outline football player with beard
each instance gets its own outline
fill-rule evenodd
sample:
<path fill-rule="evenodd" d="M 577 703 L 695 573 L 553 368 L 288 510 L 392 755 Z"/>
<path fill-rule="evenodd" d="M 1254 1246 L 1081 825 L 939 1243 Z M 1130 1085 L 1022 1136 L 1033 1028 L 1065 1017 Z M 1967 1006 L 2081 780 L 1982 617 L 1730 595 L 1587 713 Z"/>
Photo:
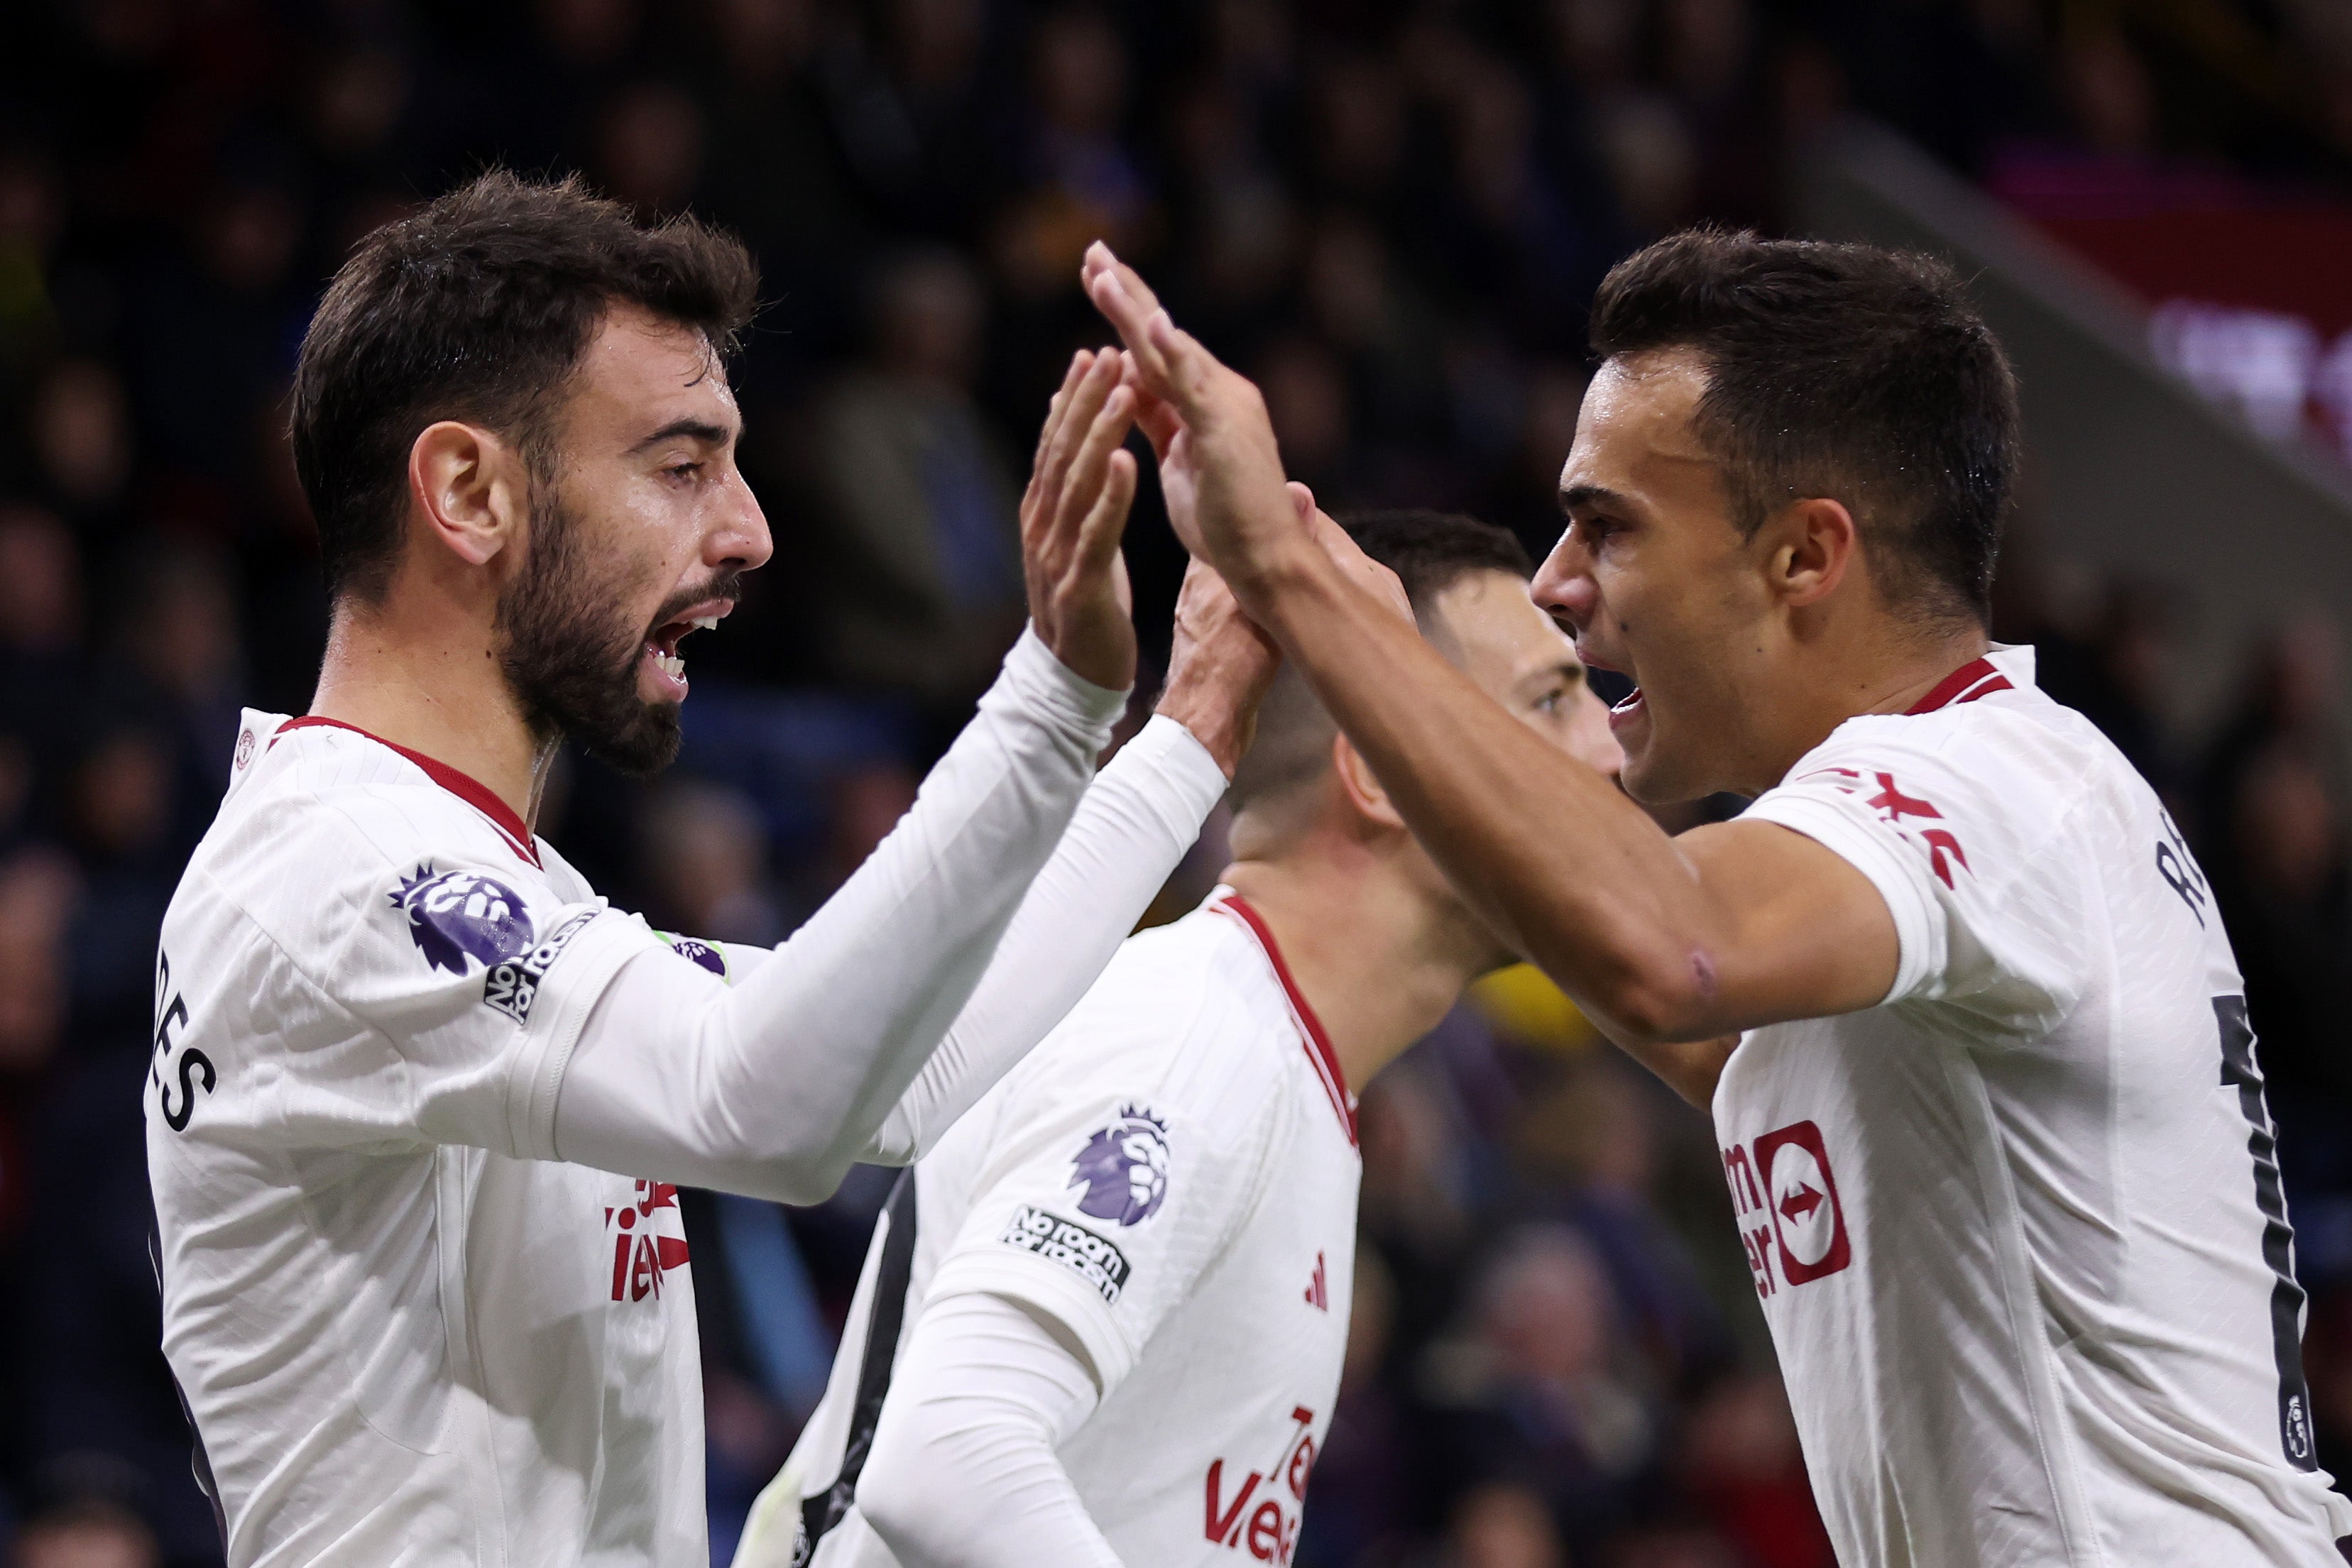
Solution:
<path fill-rule="evenodd" d="M 1131 939 L 1066 1020 L 899 1181 L 877 1229 L 825 1396 L 750 1521 L 736 1568 L 1015 1568 L 1291 1561 L 1311 1469 L 1327 1432 L 1348 1336 L 1360 1160 L 1355 1143 L 1354 1092 L 1439 1021 L 1472 979 L 1513 957 L 1454 894 L 1376 778 L 1300 678 L 1278 674 L 1234 781 L 1233 864 L 1201 910 Z M 1427 643 L 1543 745 L 1608 775 L 1618 749 L 1568 639 L 1529 600 L 1528 558 L 1509 533 L 1463 517 L 1393 512 L 1360 518 L 1349 531 L 1366 556 L 1397 573 Z"/>
<path fill-rule="evenodd" d="M 679 641 L 726 614 L 772 548 L 767 524 L 734 462 L 740 423 L 724 366 L 757 281 L 741 246 L 688 220 L 646 230 L 581 189 L 490 174 L 367 237 L 332 284 L 304 340 L 294 391 L 294 455 L 319 529 L 334 622 L 311 713 L 245 716 L 228 792 L 163 921 L 147 1112 L 167 1355 L 185 1396 L 231 1563 L 685 1563 L 707 1559 L 698 1327 L 674 1182 L 803 1203 L 826 1196 L 853 1160 L 913 1160 L 1084 992 L 1221 797 L 1274 660 L 1208 573 L 1190 580 L 1160 714 L 1095 779 L 1136 663 L 1119 538 L 1135 480 L 1121 354 L 1079 354 L 1051 408 L 1020 519 L 1032 626 L 904 821 L 824 908 L 773 953 L 665 936 L 607 905 L 531 827 L 554 748 L 566 737 L 625 770 L 651 772 L 675 754 L 687 685 Z"/>

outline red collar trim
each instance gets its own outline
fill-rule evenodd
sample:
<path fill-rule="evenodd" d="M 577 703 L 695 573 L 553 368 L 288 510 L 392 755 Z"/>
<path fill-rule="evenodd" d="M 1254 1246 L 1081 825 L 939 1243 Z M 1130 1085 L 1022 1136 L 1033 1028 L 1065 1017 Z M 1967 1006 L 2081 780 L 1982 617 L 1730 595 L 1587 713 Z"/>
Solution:
<path fill-rule="evenodd" d="M 1997 691 L 2011 689 L 2013 684 L 1992 664 L 1988 657 L 1980 656 L 1946 676 L 1906 712 L 1906 716 L 1920 716 L 1947 706 L 1973 701 Z"/>
<path fill-rule="evenodd" d="M 1267 958 L 1300 1024 L 1307 1054 L 1347 1133 L 1351 1146 L 1357 1143 L 1358 1133 L 1355 1110 L 1338 1056 L 1318 1017 L 1295 982 L 1275 938 L 1260 915 L 1238 894 L 1228 892 L 1213 906 L 1237 918 L 1248 930 Z"/>
<path fill-rule="evenodd" d="M 420 768 L 435 783 L 467 802 L 486 816 L 517 854 L 535 867 L 543 868 L 531 831 L 504 800 L 478 780 L 434 758 L 340 720 L 316 716 L 296 716 L 280 727 L 276 736 L 304 727 L 332 727 L 353 733 L 394 751 Z"/>

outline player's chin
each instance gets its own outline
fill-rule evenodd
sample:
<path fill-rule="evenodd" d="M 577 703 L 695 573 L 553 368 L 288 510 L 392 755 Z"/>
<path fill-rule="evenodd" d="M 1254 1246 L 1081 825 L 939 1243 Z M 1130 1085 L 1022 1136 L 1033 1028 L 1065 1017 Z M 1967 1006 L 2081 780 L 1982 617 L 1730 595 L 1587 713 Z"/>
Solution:
<path fill-rule="evenodd" d="M 1661 746 L 1655 732 L 1645 724 L 1636 735 L 1622 729 L 1617 736 L 1624 757 L 1618 776 L 1621 788 L 1633 800 L 1646 806 L 1662 806 L 1680 803 L 1693 797 L 1683 787 L 1691 771 L 1673 756 L 1671 747 Z"/>
<path fill-rule="evenodd" d="M 676 702 L 642 703 L 623 721 L 609 724 L 600 731 L 574 732 L 574 738 L 582 741 L 589 750 L 620 772 L 639 779 L 651 778 L 667 768 L 676 758 L 683 740 L 679 704 Z"/>

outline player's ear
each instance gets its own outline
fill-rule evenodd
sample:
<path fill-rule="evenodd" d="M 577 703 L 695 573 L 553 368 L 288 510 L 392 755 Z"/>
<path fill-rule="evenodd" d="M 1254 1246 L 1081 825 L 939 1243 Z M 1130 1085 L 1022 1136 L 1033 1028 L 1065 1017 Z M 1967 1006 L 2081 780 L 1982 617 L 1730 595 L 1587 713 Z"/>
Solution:
<path fill-rule="evenodd" d="M 1808 497 L 1792 502 L 1766 519 L 1757 540 L 1768 576 L 1768 589 L 1782 604 L 1794 608 L 1820 602 L 1835 591 L 1860 554 L 1858 526 L 1849 509 L 1841 502 L 1824 497 Z"/>
<path fill-rule="evenodd" d="M 1363 757 L 1343 733 L 1334 736 L 1332 748 L 1334 774 L 1343 795 L 1356 814 L 1381 826 L 1402 831 L 1406 827 L 1403 819 Z"/>
<path fill-rule="evenodd" d="M 520 450 L 486 429 L 457 421 L 439 421 L 425 428 L 412 445 L 408 474 L 410 498 L 423 520 L 426 534 L 469 565 L 482 566 L 521 538 L 529 511 L 529 474 Z"/>

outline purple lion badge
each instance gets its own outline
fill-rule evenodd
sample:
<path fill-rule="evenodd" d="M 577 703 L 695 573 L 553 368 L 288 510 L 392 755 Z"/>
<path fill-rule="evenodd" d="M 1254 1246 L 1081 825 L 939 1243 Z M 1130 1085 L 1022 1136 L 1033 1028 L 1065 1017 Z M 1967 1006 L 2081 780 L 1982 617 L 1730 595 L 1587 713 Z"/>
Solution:
<path fill-rule="evenodd" d="M 436 874 L 429 862 L 403 881 L 389 901 L 407 915 L 409 934 L 431 967 L 462 976 L 469 955 L 487 969 L 529 950 L 536 941 L 535 928 L 519 894 L 493 879 L 460 870 Z"/>
<path fill-rule="evenodd" d="M 1122 1109 L 1117 1121 L 1094 1134 L 1076 1157 L 1069 1186 L 1086 1188 L 1076 1207 L 1087 1215 L 1131 1227 L 1157 1211 L 1167 1191 L 1170 1160 L 1166 1124 L 1147 1111 L 1130 1104 Z"/>

